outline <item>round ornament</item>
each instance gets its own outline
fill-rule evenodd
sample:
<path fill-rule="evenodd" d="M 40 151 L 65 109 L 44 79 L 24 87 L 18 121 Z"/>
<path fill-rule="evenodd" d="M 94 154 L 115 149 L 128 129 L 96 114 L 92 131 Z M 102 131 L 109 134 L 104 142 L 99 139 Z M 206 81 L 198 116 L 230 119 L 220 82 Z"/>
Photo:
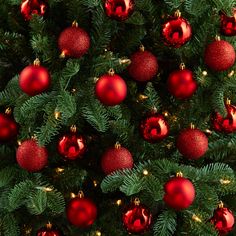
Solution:
<path fill-rule="evenodd" d="M 144 46 L 142 44 L 139 51 L 134 53 L 131 57 L 131 63 L 128 68 L 129 75 L 135 80 L 137 81 L 141 81 L 142 82 L 151 80 L 157 73 L 158 69 L 158 65 L 157 58 L 150 52 L 145 50 Z"/>
<path fill-rule="evenodd" d="M 37 236 L 62 236 L 62 235 L 59 230 L 58 231 L 55 227 L 51 226 L 53 225 L 49 223 L 45 226 L 47 227 L 44 227 L 40 228 L 37 232 Z"/>
<path fill-rule="evenodd" d="M 145 232 L 149 230 L 152 222 L 152 215 L 150 211 L 145 205 L 141 204 L 139 199 L 136 198 L 134 202 L 124 210 L 124 212 L 122 218 L 125 229 L 130 233 L 136 234 L 140 234 Z"/>
<path fill-rule="evenodd" d="M 61 52 L 61 57 L 68 57 L 79 58 L 83 56 L 83 55 L 87 53 L 90 47 L 90 37 L 86 31 L 78 26 L 78 25 L 77 21 L 73 22 L 71 27 L 69 27 L 62 31 L 59 37 L 58 41 L 58 45 Z"/>
<path fill-rule="evenodd" d="M 18 148 L 16 154 L 16 158 L 18 163 L 21 168 L 26 170 L 30 172 L 36 172 L 40 171 L 47 165 L 48 161 L 48 153 L 46 148 L 38 146 L 37 142 L 33 139 L 30 139 L 23 142 L 22 143 Z"/>
<path fill-rule="evenodd" d="M 108 175 L 115 171 L 123 169 L 131 169 L 133 166 L 133 159 L 132 155 L 129 151 L 129 150 L 123 147 L 121 147 L 121 145 L 117 143 L 115 146 L 116 147 L 112 147 L 106 150 L 102 157 L 101 161 L 101 165 L 102 169 L 106 175 Z"/>
<path fill-rule="evenodd" d="M 195 189 L 191 181 L 183 177 L 183 175 L 180 171 L 180 173 L 177 173 L 177 176 L 172 178 L 165 184 L 164 188 L 165 194 L 163 199 L 166 204 L 170 207 L 176 210 L 183 210 L 189 207 L 193 202 L 195 198 Z"/>
<path fill-rule="evenodd" d="M 236 36 L 236 8 L 234 9 L 233 10 L 233 16 L 228 16 L 222 11 L 220 12 L 221 28 L 221 34 L 227 36 Z"/>
<path fill-rule="evenodd" d="M 40 67 L 40 63 L 39 59 L 36 59 L 33 65 L 28 66 L 25 68 L 23 70 L 20 74 L 19 79 L 19 85 L 22 91 L 30 96 L 34 96 L 41 93 L 45 91 L 50 87 L 51 81 L 50 75 L 48 71 L 45 67 L 41 66 Z"/>
<path fill-rule="evenodd" d="M 114 19 L 118 21 L 122 21 L 126 20 L 131 16 L 134 11 L 134 8 L 135 4 L 134 0 L 104 0 L 104 7 L 106 15 L 112 19 Z"/>
<path fill-rule="evenodd" d="M 66 213 L 68 221 L 73 225 L 80 228 L 86 228 L 92 225 L 96 219 L 97 217 L 97 207 L 93 201 L 87 198 L 85 198 L 83 192 L 79 192 L 78 196 L 75 198 L 71 199 L 66 209 Z"/>
<path fill-rule="evenodd" d="M 96 97 L 97 97 L 99 101 L 105 105 L 109 106 L 113 106 L 118 105 L 126 98 L 127 92 L 127 86 L 125 82 L 119 75 L 115 74 L 114 70 L 110 69 L 108 73 L 101 76 L 96 83 L 95 90 Z"/>
<path fill-rule="evenodd" d="M 182 46 L 187 43 L 191 39 L 192 35 L 192 29 L 190 24 L 185 18 L 181 17 L 181 14 L 179 10 L 177 10 L 174 15 L 175 16 L 170 16 L 168 20 L 162 25 L 162 37 L 164 41 L 164 44 L 171 47 L 178 48 Z"/>

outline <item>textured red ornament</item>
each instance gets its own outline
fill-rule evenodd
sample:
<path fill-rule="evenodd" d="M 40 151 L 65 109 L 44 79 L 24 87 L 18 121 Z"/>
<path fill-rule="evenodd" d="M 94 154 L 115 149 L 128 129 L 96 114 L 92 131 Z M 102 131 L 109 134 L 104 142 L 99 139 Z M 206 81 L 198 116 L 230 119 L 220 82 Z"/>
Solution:
<path fill-rule="evenodd" d="M 148 115 L 145 119 L 142 120 L 140 125 L 140 129 L 142 136 L 147 142 L 154 143 L 158 142 L 162 140 L 168 136 L 169 132 L 169 126 L 167 122 L 164 117 L 160 114 L 150 114 L 152 115 Z"/>
<path fill-rule="evenodd" d="M 108 175 L 117 170 L 126 169 L 131 169 L 133 166 L 133 158 L 131 153 L 126 148 L 122 147 L 118 144 L 116 144 L 115 147 L 112 147 L 106 150 L 106 151 L 103 155 L 101 161 L 101 166 L 104 173 Z"/>
<path fill-rule="evenodd" d="M 47 165 L 48 161 L 48 153 L 46 148 L 38 146 L 37 142 L 35 140 L 31 139 L 23 142 L 18 148 L 16 154 L 16 158 L 18 163 L 20 167 L 30 172 L 36 172 L 41 170 Z"/>
<path fill-rule="evenodd" d="M 176 144 L 177 148 L 181 154 L 185 157 L 189 159 L 197 160 L 198 159 L 204 155 L 208 149 L 208 139 L 206 135 L 200 130 L 193 127 L 185 129 L 184 129 L 178 136 Z"/>
<path fill-rule="evenodd" d="M 83 56 L 83 55 L 87 53 L 90 47 L 90 37 L 86 31 L 79 27 L 77 22 L 73 22 L 72 26 L 65 29 L 60 35 L 58 41 L 58 45 L 61 52 L 61 56 L 63 57 L 67 56 L 70 57 L 79 58 Z"/>
<path fill-rule="evenodd" d="M 225 35 L 226 36 L 236 36 L 236 7 L 233 11 L 233 16 L 228 16 L 222 11 L 220 12 L 221 24 L 221 34 Z"/>
<path fill-rule="evenodd" d="M 37 236 L 62 236 L 62 235 L 58 229 L 57 231 L 56 227 L 55 229 L 50 223 L 45 226 L 47 227 L 43 227 L 37 231 Z"/>
<path fill-rule="evenodd" d="M 192 34 L 192 29 L 190 24 L 185 18 L 181 17 L 181 13 L 178 11 L 176 11 L 174 16 L 170 16 L 168 20 L 162 25 L 162 35 L 164 42 L 167 46 L 178 48 L 182 46 L 188 42 L 191 38 Z"/>
<path fill-rule="evenodd" d="M 182 210 L 188 208 L 193 202 L 195 198 L 195 189 L 191 181 L 181 176 L 174 177 L 169 180 L 164 186 L 165 194 L 163 199 L 168 206 L 176 210 Z"/>
<path fill-rule="evenodd" d="M 157 59 L 151 52 L 144 50 L 144 48 L 145 47 L 141 46 L 139 51 L 134 53 L 131 57 L 131 63 L 128 68 L 128 71 L 130 75 L 134 80 L 141 81 L 148 81 L 152 79 L 157 73 L 158 69 L 158 64 Z"/>
<path fill-rule="evenodd" d="M 235 56 L 236 58 L 234 47 L 228 42 L 224 40 L 220 40 L 218 37 L 214 42 L 211 43 L 206 47 L 204 59 L 207 66 L 211 69 L 217 71 L 223 71 L 228 69 L 234 65 L 235 61 Z"/>
<path fill-rule="evenodd" d="M 48 71 L 45 67 L 39 65 L 41 64 L 37 58 L 34 62 L 34 65 L 27 66 L 20 74 L 19 81 L 19 85 L 22 91 L 29 95 L 30 96 L 34 96 L 41 93 L 45 91 L 50 87 L 51 81 L 50 75 Z"/>
<path fill-rule="evenodd" d="M 135 5 L 134 0 L 105 0 L 104 8 L 105 8 L 106 15 L 111 18 L 119 21 L 123 21 L 129 18 L 130 16 L 134 11 L 134 7 Z"/>
<path fill-rule="evenodd" d="M 152 222 L 152 215 L 150 211 L 145 205 L 141 204 L 140 203 L 138 199 L 136 199 L 134 203 L 133 203 L 124 210 L 123 216 L 122 218 L 124 226 L 129 233 L 138 234 L 144 233 L 150 229 L 150 226 Z"/>
<path fill-rule="evenodd" d="M 102 75 L 99 79 L 96 84 L 95 89 L 96 96 L 101 103 L 108 106 L 114 106 L 119 104 L 126 98 L 127 92 L 127 87 L 125 81 L 118 75 L 113 72 L 115 71 L 111 69 L 108 74 Z"/>

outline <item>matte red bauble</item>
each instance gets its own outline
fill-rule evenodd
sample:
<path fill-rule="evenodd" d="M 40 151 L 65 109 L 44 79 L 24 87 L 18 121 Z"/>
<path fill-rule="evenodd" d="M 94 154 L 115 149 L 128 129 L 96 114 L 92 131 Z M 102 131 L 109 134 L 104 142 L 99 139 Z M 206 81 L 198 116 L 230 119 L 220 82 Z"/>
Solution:
<path fill-rule="evenodd" d="M 234 47 L 228 42 L 224 40 L 220 40 L 219 36 L 215 41 L 211 43 L 206 47 L 204 59 L 205 60 L 205 64 L 211 69 L 215 71 L 223 71 L 227 70 L 234 65 L 236 56 Z"/>
<path fill-rule="evenodd" d="M 90 37 L 86 31 L 79 27 L 77 22 L 73 22 L 72 26 L 65 29 L 60 35 L 58 41 L 58 45 L 61 52 L 61 56 L 64 57 L 68 57 L 79 58 L 83 56 L 83 55 L 87 53 L 90 47 Z"/>
<path fill-rule="evenodd" d="M 135 80 L 138 81 L 148 81 L 150 80 L 157 74 L 158 68 L 157 58 L 150 52 L 145 50 L 144 47 L 145 46 L 140 46 L 140 50 L 139 51 L 134 53 L 131 57 L 131 63 L 128 68 L 129 75 Z"/>
<path fill-rule="evenodd" d="M 167 84 L 169 92 L 178 99 L 187 99 L 191 97 L 197 89 L 197 84 L 193 77 L 193 72 L 185 68 L 184 64 L 181 64 L 180 69 L 180 70 L 173 71 L 169 76 L 168 79 Z"/>
<path fill-rule="evenodd" d="M 49 8 L 48 1 L 46 0 L 23 0 L 21 4 L 21 13 L 23 16 L 25 20 L 30 20 L 34 14 L 41 16 L 45 16 Z"/>
<path fill-rule="evenodd" d="M 30 172 L 36 172 L 41 170 L 47 165 L 48 161 L 48 153 L 46 148 L 44 147 L 40 147 L 34 139 L 30 139 L 23 142 L 22 143 L 18 148 L 16 154 L 16 158 L 18 163 L 20 167 Z"/>
<path fill-rule="evenodd" d="M 68 134 L 60 138 L 58 145 L 58 151 L 61 155 L 70 160 L 74 160 L 82 157 L 86 150 L 86 145 L 84 137 L 78 134 L 77 131 L 76 126 L 71 126 L 71 132 Z"/>
<path fill-rule="evenodd" d="M 106 150 L 102 157 L 101 162 L 101 166 L 104 173 L 108 175 L 115 171 L 123 169 L 131 169 L 133 166 L 133 159 L 132 155 L 129 151 L 129 150 L 123 147 L 121 147 L 121 145 L 117 143 L 115 146 L 116 147 L 112 147 Z"/>
<path fill-rule="evenodd" d="M 180 11 L 176 11 L 174 15 L 175 16 L 170 16 L 168 20 L 162 25 L 162 37 L 164 41 L 164 43 L 168 46 L 178 48 L 182 46 L 188 42 L 189 41 L 190 41 L 192 34 L 192 29 L 190 24 L 185 18 L 181 17 L 181 15 Z"/>
<path fill-rule="evenodd" d="M 30 96 L 34 96 L 41 93 L 45 91 L 50 87 L 51 81 L 50 75 L 48 71 L 45 67 L 41 66 L 40 67 L 40 63 L 38 59 L 36 59 L 33 65 L 27 66 L 20 74 L 19 81 L 19 85 L 22 91 L 29 95 Z"/>
<path fill-rule="evenodd" d="M 59 230 L 58 230 L 49 223 L 45 226 L 47 227 L 43 227 L 37 231 L 37 236 L 62 236 L 62 235 Z"/>
<path fill-rule="evenodd" d="M 134 0 L 103 0 L 105 1 L 104 6 L 105 11 L 107 16 L 111 18 L 119 21 L 123 21 L 129 18 L 132 13 L 133 13 L 135 4 Z"/>
<path fill-rule="evenodd" d="M 183 177 L 182 178 L 182 173 L 178 173 L 176 177 L 171 178 L 164 186 L 165 194 L 163 199 L 168 206 L 176 210 L 182 210 L 188 208 L 193 202 L 195 198 L 195 189 L 191 181 Z"/>
<path fill-rule="evenodd" d="M 141 134 L 145 141 L 152 143 L 155 143 L 160 141 L 167 137 L 169 133 L 169 126 L 163 115 L 159 114 L 151 114 L 146 117 L 141 121 L 140 128 Z"/>
<path fill-rule="evenodd" d="M 233 16 L 228 16 L 223 12 L 222 11 L 220 12 L 221 24 L 221 34 L 225 35 L 226 36 L 236 36 L 236 9 L 234 9 L 233 12 Z"/>
<path fill-rule="evenodd" d="M 179 136 L 178 136 L 176 144 L 177 148 L 181 154 L 185 157 L 189 159 L 196 160 L 203 156 L 206 152 L 208 149 L 208 139 L 204 132 L 196 128 L 192 127 L 190 128 L 184 129 L 184 130 L 180 132 Z"/>
<path fill-rule="evenodd" d="M 141 204 L 140 203 L 139 199 L 135 199 L 134 203 L 133 203 L 125 209 L 122 218 L 124 226 L 129 233 L 138 234 L 144 233 L 150 229 L 150 226 L 152 222 L 152 215 L 150 211 L 145 205 Z"/>
<path fill-rule="evenodd" d="M 81 228 L 85 228 L 90 226 L 93 224 L 97 217 L 97 208 L 94 202 L 91 200 L 87 198 L 86 199 L 81 191 L 78 196 L 78 197 L 71 199 L 66 209 L 67 218 L 70 223 L 75 226 Z"/>
<path fill-rule="evenodd" d="M 108 74 L 106 74 L 100 77 L 96 84 L 95 89 L 96 96 L 101 103 L 108 106 L 114 106 L 119 104 L 126 98 L 127 92 L 127 87 L 125 82 L 119 75 L 115 74 L 114 70 L 111 69 Z"/>

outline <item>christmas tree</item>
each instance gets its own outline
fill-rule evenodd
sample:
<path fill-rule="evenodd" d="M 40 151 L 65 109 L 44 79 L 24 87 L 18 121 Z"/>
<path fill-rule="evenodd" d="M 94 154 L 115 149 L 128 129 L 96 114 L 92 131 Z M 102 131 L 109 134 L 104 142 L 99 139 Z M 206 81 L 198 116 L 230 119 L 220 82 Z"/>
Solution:
<path fill-rule="evenodd" d="M 0 235 L 9 236 L 40 235 L 61 236 L 119 236 L 130 235 L 161 236 L 184 235 L 199 236 L 236 235 L 234 227 L 234 215 L 236 211 L 236 133 L 236 67 L 235 63 L 236 33 L 236 0 L 162 0 L 0 0 L 0 159 Z"/>

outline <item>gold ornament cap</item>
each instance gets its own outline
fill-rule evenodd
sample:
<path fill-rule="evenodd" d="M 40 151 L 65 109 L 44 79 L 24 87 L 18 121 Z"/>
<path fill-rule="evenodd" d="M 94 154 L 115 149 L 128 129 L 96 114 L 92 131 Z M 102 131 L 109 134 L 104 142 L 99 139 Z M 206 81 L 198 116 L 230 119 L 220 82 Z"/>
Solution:
<path fill-rule="evenodd" d="M 114 76 L 115 75 L 115 71 L 112 67 L 111 69 L 109 69 L 108 73 L 110 76 Z"/>

